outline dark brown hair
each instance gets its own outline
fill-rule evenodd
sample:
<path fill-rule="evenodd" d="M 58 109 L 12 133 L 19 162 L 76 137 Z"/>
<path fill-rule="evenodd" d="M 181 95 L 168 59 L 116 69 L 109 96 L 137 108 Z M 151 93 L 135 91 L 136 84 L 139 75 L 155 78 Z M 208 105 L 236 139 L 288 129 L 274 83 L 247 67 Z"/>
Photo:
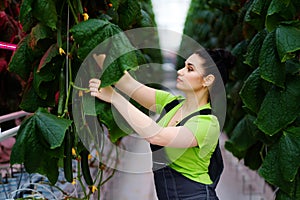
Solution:
<path fill-rule="evenodd" d="M 211 50 L 206 50 L 206 52 L 203 50 L 198 50 L 194 53 L 202 57 L 206 60 L 205 69 L 205 71 L 206 75 L 211 74 L 216 75 L 216 71 L 215 73 L 213 69 L 213 65 L 215 64 L 220 74 L 223 81 L 224 85 L 226 84 L 229 78 L 229 69 L 233 67 L 235 63 L 236 59 L 231 53 L 232 52 L 222 49 L 215 49 Z"/>

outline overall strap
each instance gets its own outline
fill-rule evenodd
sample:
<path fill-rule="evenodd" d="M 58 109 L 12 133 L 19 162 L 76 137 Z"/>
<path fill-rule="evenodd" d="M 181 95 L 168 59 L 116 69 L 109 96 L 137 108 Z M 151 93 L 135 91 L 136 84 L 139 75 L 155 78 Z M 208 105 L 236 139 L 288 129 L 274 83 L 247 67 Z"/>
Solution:
<path fill-rule="evenodd" d="M 156 121 L 157 122 L 163 118 L 161 117 L 164 117 L 166 113 L 167 113 L 180 103 L 182 100 L 174 99 L 174 100 L 165 105 L 162 111 L 162 112 L 159 117 Z"/>
<path fill-rule="evenodd" d="M 191 118 L 198 115 L 207 115 L 211 114 L 211 109 L 202 109 L 204 110 L 197 111 L 187 116 L 179 122 L 176 126 L 182 126 L 184 124 Z M 181 102 L 184 100 L 180 100 L 176 99 L 172 101 L 165 105 L 161 114 L 157 120 L 155 121 L 158 122 L 164 115 L 171 110 Z M 159 150 L 159 149 L 163 148 L 163 146 L 150 144 L 150 145 L 152 152 L 155 151 Z"/>
<path fill-rule="evenodd" d="M 156 121 L 157 122 L 161 120 L 165 115 L 167 113 L 181 102 L 183 100 L 174 99 L 174 100 L 165 105 L 162 111 L 162 112 Z M 164 147 L 159 145 L 150 144 L 151 151 L 153 152 L 158 150 Z"/>
<path fill-rule="evenodd" d="M 193 113 L 192 113 L 181 120 L 180 123 L 179 123 L 175 126 L 182 126 L 184 124 L 191 118 L 198 115 L 207 115 L 211 114 L 211 109 L 207 108 L 207 109 L 200 110 Z"/>

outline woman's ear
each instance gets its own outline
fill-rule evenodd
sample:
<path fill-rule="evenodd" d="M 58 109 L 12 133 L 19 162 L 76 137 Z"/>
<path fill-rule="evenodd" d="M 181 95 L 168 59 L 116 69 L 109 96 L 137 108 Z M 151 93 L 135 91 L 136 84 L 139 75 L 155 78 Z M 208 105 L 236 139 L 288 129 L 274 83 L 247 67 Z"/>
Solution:
<path fill-rule="evenodd" d="M 211 74 L 207 75 L 205 78 L 204 76 L 204 81 L 203 85 L 207 87 L 211 86 L 213 83 L 215 79 L 215 76 Z"/>

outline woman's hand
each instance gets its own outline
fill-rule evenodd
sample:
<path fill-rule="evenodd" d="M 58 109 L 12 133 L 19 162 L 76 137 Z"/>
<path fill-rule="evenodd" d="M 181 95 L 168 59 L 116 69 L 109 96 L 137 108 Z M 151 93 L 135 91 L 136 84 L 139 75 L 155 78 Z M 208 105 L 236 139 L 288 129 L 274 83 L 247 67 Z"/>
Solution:
<path fill-rule="evenodd" d="M 99 99 L 109 103 L 113 102 L 112 101 L 112 96 L 114 95 L 115 91 L 111 86 L 108 86 L 104 88 L 100 88 L 101 82 L 101 80 L 94 78 L 89 81 L 89 86 L 91 94 L 91 96 L 93 96 L 99 98 Z"/>

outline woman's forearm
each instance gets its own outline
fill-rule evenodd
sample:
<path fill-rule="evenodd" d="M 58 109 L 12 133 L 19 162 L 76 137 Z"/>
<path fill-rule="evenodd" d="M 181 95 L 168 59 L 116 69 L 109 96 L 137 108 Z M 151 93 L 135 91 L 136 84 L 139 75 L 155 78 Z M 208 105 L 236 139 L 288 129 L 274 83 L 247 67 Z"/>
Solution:
<path fill-rule="evenodd" d="M 159 126 L 156 122 L 139 110 L 129 102 L 123 96 L 116 92 L 115 92 L 112 97 L 112 104 L 119 112 L 125 119 L 134 130 L 142 137 L 147 139 L 156 135 L 161 131 L 162 127 Z"/>
<path fill-rule="evenodd" d="M 119 80 L 115 86 L 121 91 L 128 96 L 133 99 L 141 105 L 147 109 L 155 112 L 156 111 L 155 102 L 155 96 L 156 90 L 152 88 L 146 86 L 134 79 L 129 73 L 125 71 L 125 73 L 121 79 Z"/>
<path fill-rule="evenodd" d="M 111 103 L 119 112 L 124 118 L 127 122 L 134 130 L 134 131 L 144 138 L 150 143 L 162 146 L 166 146 L 180 148 L 185 148 L 190 147 L 197 146 L 197 141 L 193 133 L 187 128 L 183 126 L 181 127 L 163 127 L 159 126 L 156 122 L 139 110 L 129 102 L 121 95 L 118 93 L 114 92 Z"/>
<path fill-rule="evenodd" d="M 133 78 L 126 70 L 124 73 L 124 74 L 119 81 L 115 84 L 116 88 L 117 88 L 124 93 L 129 96 L 132 96 L 135 91 L 142 86 L 141 83 L 140 83 Z"/>

